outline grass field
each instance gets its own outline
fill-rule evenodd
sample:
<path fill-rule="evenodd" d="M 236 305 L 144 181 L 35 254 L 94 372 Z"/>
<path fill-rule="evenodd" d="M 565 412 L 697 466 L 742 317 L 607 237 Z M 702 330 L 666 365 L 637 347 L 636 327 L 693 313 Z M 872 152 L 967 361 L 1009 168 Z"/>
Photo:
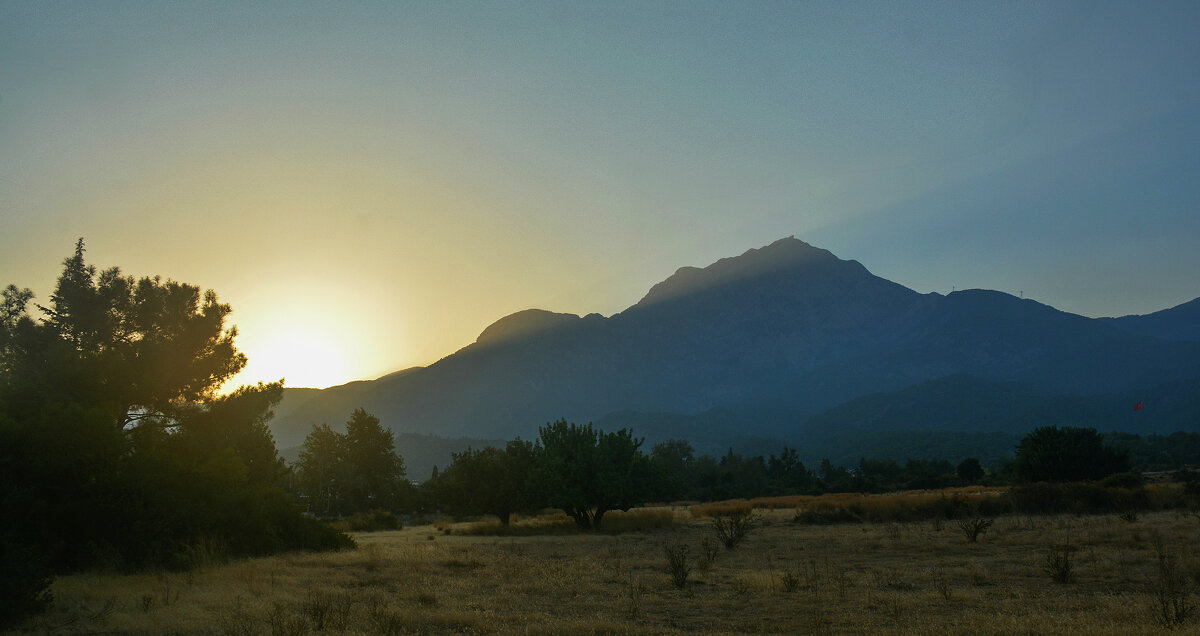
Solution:
<path fill-rule="evenodd" d="M 709 562 L 706 548 L 716 545 L 710 519 L 679 508 L 644 513 L 657 518 L 647 529 L 616 534 L 575 534 L 556 521 L 540 520 L 562 534 L 488 536 L 478 524 L 414 526 L 402 530 L 355 535 L 359 548 L 339 553 L 286 555 L 213 566 L 190 572 L 133 575 L 85 574 L 62 577 L 54 585 L 55 607 L 27 625 L 30 631 L 55 633 L 370 634 L 676 634 L 680 633 L 1113 634 L 1163 634 L 1169 617 L 1178 633 L 1197 633 L 1200 621 L 1190 613 L 1200 572 L 1200 520 L 1175 512 L 1146 513 L 1133 520 L 1112 516 L 1002 516 L 972 544 L 955 521 L 813 525 L 793 523 L 793 509 L 758 510 L 761 522 L 735 551 L 718 548 Z M 667 568 L 666 547 L 680 553 L 685 545 L 692 569 L 683 588 L 675 588 Z"/>

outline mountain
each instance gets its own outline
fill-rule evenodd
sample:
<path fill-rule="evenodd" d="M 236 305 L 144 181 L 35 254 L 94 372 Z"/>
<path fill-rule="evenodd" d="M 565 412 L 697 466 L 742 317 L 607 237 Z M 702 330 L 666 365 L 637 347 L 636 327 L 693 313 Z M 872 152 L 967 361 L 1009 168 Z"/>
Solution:
<path fill-rule="evenodd" d="M 806 421 L 856 397 L 889 393 L 961 373 L 988 383 L 1018 386 L 1022 401 L 1038 395 L 1109 395 L 1200 378 L 1200 342 L 1169 340 L 1151 331 L 1155 321 L 1089 319 L 995 291 L 971 290 L 945 295 L 921 294 L 870 273 L 864 266 L 790 237 L 701 268 L 686 267 L 654 286 L 636 305 L 608 318 L 527 310 L 495 321 L 471 344 L 429 366 L 375 380 L 309 393 L 279 409 L 273 427 L 297 433 L 317 422 L 342 423 L 356 407 L 365 407 L 397 432 L 498 439 L 535 436 L 537 427 L 553 420 L 619 422 L 662 435 L 702 437 L 712 444 L 738 440 L 812 438 L 799 432 Z M 1002 408 L 1006 397 L 984 391 L 977 407 L 957 406 L 964 411 Z M 1169 313 L 1167 323 L 1187 327 L 1186 313 Z"/>
<path fill-rule="evenodd" d="M 1179 430 L 1194 429 L 1200 422 L 1200 380 L 1180 380 L 1157 386 L 1106 394 L 1086 395 L 1054 393 L 1021 385 L 991 381 L 964 374 L 957 374 L 926 382 L 897 391 L 860 396 L 807 420 L 797 430 L 795 439 L 818 440 L 832 431 L 930 431 L 1023 433 L 1033 428 L 1050 425 L 1092 427 L 1098 430 L 1164 434 Z M 1140 403 L 1144 407 L 1135 411 L 1134 406 Z"/>
<path fill-rule="evenodd" d="M 1127 316 L 1116 318 L 1102 318 L 1101 321 L 1132 333 L 1172 340 L 1200 342 L 1200 297 L 1169 309 L 1162 310 L 1151 314 Z"/>

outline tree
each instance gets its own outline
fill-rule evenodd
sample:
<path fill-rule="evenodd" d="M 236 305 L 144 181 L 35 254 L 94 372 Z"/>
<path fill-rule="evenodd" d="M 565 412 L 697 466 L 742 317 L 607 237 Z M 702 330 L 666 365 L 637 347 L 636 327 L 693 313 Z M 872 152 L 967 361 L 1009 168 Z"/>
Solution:
<path fill-rule="evenodd" d="M 358 407 L 347 422 L 343 442 L 345 469 L 344 491 L 348 508 L 356 513 L 375 508 L 393 509 L 398 504 L 405 474 L 403 459 L 395 453 L 393 431 L 382 427 L 379 418 Z"/>
<path fill-rule="evenodd" d="M 654 482 L 659 487 L 654 499 L 666 501 L 682 499 L 687 488 L 694 479 L 694 467 L 695 461 L 694 450 L 688 441 L 675 439 L 659 443 L 651 449 L 650 460 L 655 472 Z"/>
<path fill-rule="evenodd" d="M 626 510 L 645 501 L 651 492 L 652 469 L 649 460 L 639 449 L 644 440 L 634 438 L 627 428 L 610 434 L 598 431 L 590 424 L 582 426 L 560 420 L 540 428 L 537 455 L 537 475 L 548 505 L 562 509 L 583 529 L 599 528 L 605 513 L 612 510 Z"/>
<path fill-rule="evenodd" d="M 1018 480 L 1025 482 L 1049 481 L 1056 482 L 1087 480 L 1097 480 L 1114 473 L 1128 472 L 1130 466 L 1128 453 L 1119 452 L 1104 444 L 1103 437 L 1095 429 L 1087 428 L 1049 426 L 1037 428 L 1025 436 L 1018 445 L 1013 467 Z"/>
<path fill-rule="evenodd" d="M 978 459 L 973 457 L 968 457 L 957 466 L 956 473 L 959 478 L 968 483 L 975 483 L 986 474 Z"/>
<path fill-rule="evenodd" d="M 44 316 L 36 319 L 27 311 L 34 294 L 9 284 L 0 297 L 0 510 L 22 512 L 2 516 L 0 535 L 8 551 L 17 551 L 55 573 L 89 566 L 101 555 L 121 557 L 124 566 L 182 566 L 194 544 L 224 545 L 231 555 L 299 548 L 339 547 L 349 539 L 301 516 L 279 487 L 282 466 L 265 423 L 283 388 L 278 384 L 244 387 L 229 395 L 218 395 L 219 388 L 247 362 L 234 346 L 235 328 L 224 326 L 231 307 L 219 302 L 214 292 L 156 277 L 135 280 L 114 267 L 99 273 L 85 261 L 82 239 L 65 263 L 48 306 L 37 305 Z M 38 580 L 38 573 L 20 572 L 24 580 Z"/>
<path fill-rule="evenodd" d="M 767 469 L 768 475 L 774 483 L 775 490 L 782 492 L 793 492 L 812 487 L 812 476 L 799 459 L 797 451 L 785 445 L 779 457 L 771 454 L 767 462 Z"/>
<path fill-rule="evenodd" d="M 393 433 L 381 425 L 378 418 L 360 408 L 355 410 L 347 422 L 345 433 L 337 433 L 326 424 L 316 425 L 306 438 L 296 468 L 301 489 L 310 509 L 325 515 L 362 513 L 375 508 L 396 509 L 407 489 L 403 459 L 395 453 Z"/>
<path fill-rule="evenodd" d="M 507 443 L 504 449 L 489 447 L 477 450 L 469 448 L 461 453 L 454 453 L 451 465 L 434 479 L 439 500 L 451 510 L 460 514 L 494 514 L 505 528 L 509 525 L 512 513 L 536 510 L 540 504 L 533 478 L 535 456 L 533 443 L 517 439 Z"/>
<path fill-rule="evenodd" d="M 124 277 L 116 266 L 97 274 L 95 267 L 85 264 L 83 242 L 80 238 L 73 256 L 66 259 L 49 307 L 38 306 L 46 315 L 33 334 L 26 328 L 25 341 L 10 362 L 22 389 L 39 402 L 69 396 L 106 411 L 117 431 L 144 422 L 170 423 L 180 409 L 214 397 L 222 384 L 245 366 L 247 358 L 234 347 L 236 328 L 223 325 L 232 308 L 220 302 L 212 290 L 201 293 L 200 287 L 154 277 Z"/>
<path fill-rule="evenodd" d="M 342 446 L 342 436 L 331 429 L 328 424 L 315 425 L 305 439 L 296 467 L 297 476 L 301 492 L 306 501 L 309 510 L 327 516 L 340 507 L 337 497 L 343 453 Z"/>

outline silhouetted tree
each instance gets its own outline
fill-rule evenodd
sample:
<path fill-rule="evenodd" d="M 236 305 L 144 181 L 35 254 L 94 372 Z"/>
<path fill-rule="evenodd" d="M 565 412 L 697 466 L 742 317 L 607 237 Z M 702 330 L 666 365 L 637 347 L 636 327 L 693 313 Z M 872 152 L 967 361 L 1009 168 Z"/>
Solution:
<path fill-rule="evenodd" d="M 548 505 L 562 509 L 583 529 L 599 527 L 606 512 L 613 510 L 626 510 L 645 501 L 651 494 L 652 468 L 648 458 L 639 450 L 643 439 L 635 439 L 627 429 L 609 433 L 598 431 L 590 424 L 582 426 L 561 420 L 540 428 L 537 455 L 537 477 Z"/>
<path fill-rule="evenodd" d="M 451 465 L 443 472 L 432 479 L 439 501 L 450 510 L 459 514 L 494 514 L 504 526 L 508 527 L 512 513 L 533 511 L 540 507 L 537 488 L 534 482 L 535 450 L 532 443 L 517 439 L 508 442 L 504 449 L 489 447 L 477 450 L 469 448 L 461 453 L 454 453 Z"/>
<path fill-rule="evenodd" d="M 345 433 L 338 433 L 325 424 L 315 425 L 307 436 L 295 468 L 301 493 L 311 511 L 324 515 L 340 515 L 361 513 L 373 509 L 396 510 L 411 488 L 405 478 L 405 469 L 402 457 L 395 453 L 393 433 L 381 425 L 378 418 L 360 408 L 354 411 L 347 423 Z"/>
<path fill-rule="evenodd" d="M 773 481 L 774 490 L 780 493 L 793 493 L 812 488 L 813 477 L 800 460 L 797 451 L 785 445 L 778 458 L 772 453 L 767 462 L 767 471 L 769 478 Z"/>
<path fill-rule="evenodd" d="M 48 573 L 87 567 L 101 554 L 120 557 L 126 565 L 184 566 L 190 546 L 202 541 L 224 546 L 231 555 L 290 549 L 343 546 L 343 536 L 302 517 L 278 486 L 282 467 L 265 422 L 282 392 L 279 384 L 245 387 L 227 396 L 218 396 L 217 388 L 246 365 L 245 357 L 234 348 L 235 329 L 223 325 L 230 310 L 213 292 L 155 277 L 135 280 L 114 267 L 99 273 L 85 262 L 82 239 L 67 259 L 48 306 L 38 306 L 44 316 L 35 320 L 27 311 L 34 294 L 9 284 L 3 291 L 0 306 L 0 510 L 4 510 L 0 531 L 7 550 L 27 554 L 27 563 L 42 563 Z M 37 573 L 17 573 L 16 578 L 38 580 Z"/>
<path fill-rule="evenodd" d="M 353 512 L 359 512 L 374 508 L 394 509 L 399 503 L 402 490 L 406 485 L 404 460 L 395 452 L 393 432 L 383 427 L 378 418 L 358 407 L 347 422 L 343 442 L 345 469 L 344 491 L 348 508 Z"/>
<path fill-rule="evenodd" d="M 342 436 L 330 428 L 328 424 L 322 423 L 314 426 L 306 437 L 295 468 L 301 492 L 310 511 L 324 515 L 328 515 L 341 508 L 338 496 L 343 468 Z"/>
<path fill-rule="evenodd" d="M 1086 480 L 1098 480 L 1111 474 L 1129 471 L 1129 458 L 1127 453 L 1119 452 L 1105 445 L 1102 437 L 1095 429 L 1051 426 L 1037 428 L 1025 436 L 1018 445 L 1013 467 L 1018 480 L 1025 482 L 1049 481 L 1056 482 Z"/>
<path fill-rule="evenodd" d="M 968 457 L 957 466 L 956 473 L 959 478 L 968 483 L 975 483 L 984 476 L 985 472 L 978 459 L 973 457 Z"/>
<path fill-rule="evenodd" d="M 665 501 L 676 500 L 684 496 L 694 480 L 694 466 L 695 460 L 693 448 L 686 440 L 670 440 L 655 445 L 651 450 L 650 458 L 654 471 L 653 481 L 658 486 L 653 498 Z"/>

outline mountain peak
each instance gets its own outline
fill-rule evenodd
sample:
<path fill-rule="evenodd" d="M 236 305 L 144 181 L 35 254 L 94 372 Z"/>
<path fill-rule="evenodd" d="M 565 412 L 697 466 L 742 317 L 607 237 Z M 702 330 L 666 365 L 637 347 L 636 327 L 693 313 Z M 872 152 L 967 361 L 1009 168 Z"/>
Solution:
<path fill-rule="evenodd" d="M 476 340 L 476 344 L 484 345 L 499 344 L 512 340 L 517 339 L 558 326 L 580 320 L 578 315 L 566 313 L 557 313 L 539 309 L 527 309 L 506 316 L 498 320 L 483 330 Z"/>
<path fill-rule="evenodd" d="M 723 258 L 704 268 L 682 267 L 670 277 L 654 286 L 636 306 L 646 306 L 674 299 L 707 289 L 778 271 L 831 263 L 858 263 L 843 261 L 827 250 L 815 247 L 790 235 L 761 248 L 753 248 L 736 257 Z"/>

